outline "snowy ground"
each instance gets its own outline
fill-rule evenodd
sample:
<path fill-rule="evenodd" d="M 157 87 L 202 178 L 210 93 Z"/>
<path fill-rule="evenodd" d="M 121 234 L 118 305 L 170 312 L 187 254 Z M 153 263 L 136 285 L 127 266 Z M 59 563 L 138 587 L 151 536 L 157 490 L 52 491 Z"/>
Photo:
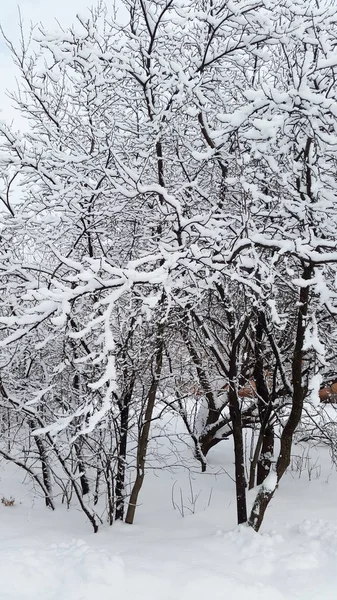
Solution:
<path fill-rule="evenodd" d="M 261 534 L 255 534 L 246 527 L 234 528 L 235 516 L 232 481 L 227 476 L 193 475 L 192 485 L 194 495 L 200 494 L 195 504 L 195 515 L 187 509 L 193 509 L 187 475 L 182 472 L 149 474 L 135 526 L 120 525 L 104 528 L 95 536 L 81 514 L 75 509 L 68 511 L 61 507 L 53 514 L 43 507 L 41 501 L 34 499 L 28 485 L 17 485 L 21 474 L 4 466 L 0 472 L 0 495 L 15 496 L 15 507 L 0 506 L 1 529 L 0 556 L 0 600 L 7 600 L 156 600 L 308 600 L 337 600 L 337 476 L 330 466 L 326 453 L 313 450 L 313 471 L 304 468 L 300 478 L 298 470 L 290 473 L 284 481 L 270 508 Z M 216 471 L 226 451 L 226 444 L 220 444 L 212 457 Z M 178 505 L 183 498 L 186 514 L 184 518 L 172 507 L 172 487 L 175 481 L 173 497 Z"/>

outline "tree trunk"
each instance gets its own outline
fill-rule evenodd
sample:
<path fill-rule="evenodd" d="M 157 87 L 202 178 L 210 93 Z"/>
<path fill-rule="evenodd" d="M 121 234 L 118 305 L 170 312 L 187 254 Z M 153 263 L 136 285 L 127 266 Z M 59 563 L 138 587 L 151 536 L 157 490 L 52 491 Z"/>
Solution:
<path fill-rule="evenodd" d="M 79 471 L 80 475 L 80 479 L 82 494 L 83 496 L 89 493 L 90 489 L 89 483 L 88 479 L 86 475 L 86 471 L 82 455 L 82 451 L 83 439 L 81 441 L 81 436 L 79 436 L 74 443 L 74 447 L 77 460 L 77 464 Z M 80 381 L 80 377 L 78 373 L 75 373 L 73 383 L 73 387 L 77 396 L 80 396 L 81 388 Z M 74 419 L 74 423 L 76 430 L 79 424 L 77 419 Z M 77 358 L 77 354 L 75 346 L 73 344 L 74 357 Z"/>
<path fill-rule="evenodd" d="M 244 463 L 244 448 L 243 433 L 241 417 L 241 410 L 236 389 L 233 380 L 230 382 L 229 399 L 229 407 L 233 430 L 234 447 L 235 469 L 236 500 L 237 504 L 237 520 L 238 524 L 246 523 L 247 519 L 246 494 L 246 483 Z"/>
<path fill-rule="evenodd" d="M 42 477 L 44 486 L 47 493 L 45 495 L 45 505 L 49 508 L 55 509 L 53 504 L 51 476 L 50 469 L 48 461 L 48 457 L 44 442 L 41 438 L 37 436 L 33 436 L 38 452 L 41 465 Z M 36 424 L 31 418 L 28 422 L 31 432 L 36 428 Z"/>
<path fill-rule="evenodd" d="M 80 475 L 80 481 L 81 485 L 82 493 L 83 496 L 89 493 L 90 490 L 89 483 L 88 479 L 86 475 L 86 471 L 82 454 L 82 447 L 81 440 L 77 439 L 74 444 L 75 451 L 77 459 L 77 464 L 79 469 Z"/>
<path fill-rule="evenodd" d="M 274 430 L 273 426 L 269 423 L 266 427 L 263 434 L 262 446 L 260 455 L 258 460 L 257 471 L 257 485 L 262 484 L 265 479 L 269 474 L 271 467 L 274 450 Z"/>
<path fill-rule="evenodd" d="M 292 363 L 292 378 L 293 384 L 292 405 L 289 417 L 281 435 L 279 456 L 277 461 L 275 482 L 271 485 L 267 486 L 262 485 L 256 497 L 249 519 L 249 524 L 255 531 L 259 531 L 267 508 L 270 502 L 273 497 L 279 483 L 290 463 L 293 436 L 302 416 L 304 395 L 304 391 L 302 385 L 302 375 L 303 349 L 305 337 L 306 318 L 308 313 L 309 285 L 300 288 L 299 306 L 297 318 L 297 326 L 295 344 Z M 311 278 L 313 270 L 310 265 L 304 266 L 302 275 L 303 279 L 308 280 Z"/>
<path fill-rule="evenodd" d="M 234 445 L 235 473 L 236 496 L 237 512 L 237 522 L 240 524 L 247 522 L 246 489 L 245 467 L 244 460 L 244 446 L 242 420 L 241 409 L 237 386 L 237 354 L 240 343 L 246 332 L 250 318 L 246 317 L 245 321 L 238 336 L 234 338 L 234 329 L 232 328 L 233 333 L 232 346 L 229 369 L 229 390 L 228 395 L 229 409 L 232 426 Z M 228 314 L 229 322 L 232 320 L 232 315 Z"/>
<path fill-rule="evenodd" d="M 261 485 L 268 475 L 271 467 L 274 448 L 274 432 L 270 420 L 272 405 L 272 398 L 267 385 L 264 361 L 264 344 L 263 340 L 265 317 L 263 310 L 257 311 L 257 323 L 255 337 L 255 358 L 254 375 L 258 400 L 258 409 L 261 427 L 262 442 L 257 465 L 257 484 Z"/>
<path fill-rule="evenodd" d="M 124 395 L 119 404 L 120 406 L 120 435 L 118 452 L 117 471 L 115 489 L 115 503 L 116 501 L 115 516 L 115 520 L 123 520 L 124 516 L 125 502 L 125 481 L 126 459 L 129 422 L 129 408 L 133 390 L 134 382 L 134 378 L 133 378 L 127 391 Z"/>
<path fill-rule="evenodd" d="M 160 324 L 157 337 L 157 350 L 155 360 L 155 370 L 147 397 L 145 414 L 138 441 L 137 456 L 136 478 L 132 489 L 129 503 L 125 520 L 126 523 L 133 524 L 139 494 L 143 484 L 145 473 L 145 465 L 148 446 L 151 422 L 163 363 L 163 351 L 164 347 L 163 336 L 163 326 Z"/>
<path fill-rule="evenodd" d="M 45 502 L 46 506 L 53 509 L 54 508 L 52 498 L 52 489 L 50 469 L 49 467 L 47 453 L 42 440 L 36 436 L 35 438 L 36 445 L 38 449 L 41 462 L 43 482 L 48 493 L 45 497 Z"/>

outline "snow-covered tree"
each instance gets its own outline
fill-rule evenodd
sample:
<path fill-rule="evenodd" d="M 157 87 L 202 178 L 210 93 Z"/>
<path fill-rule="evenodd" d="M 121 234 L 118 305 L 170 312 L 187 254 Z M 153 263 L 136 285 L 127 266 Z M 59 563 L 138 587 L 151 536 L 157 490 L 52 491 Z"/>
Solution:
<path fill-rule="evenodd" d="M 87 515 L 97 529 L 97 497 L 104 477 L 108 520 L 124 518 L 127 499 L 126 521 L 132 522 L 145 472 L 155 405 L 180 413 L 193 443 L 195 454 L 205 469 L 207 452 L 220 440 L 233 435 L 238 522 L 247 522 L 243 428 L 259 422 L 259 438 L 252 458 L 250 484 L 262 483 L 248 523 L 258 530 L 265 510 L 289 464 L 294 433 L 301 420 L 304 400 L 318 380 L 319 369 L 330 359 L 324 344 L 335 313 L 336 209 L 335 9 L 327 2 L 184 0 L 137 0 L 124 2 L 123 25 L 109 18 L 102 5 L 67 31 L 47 32 L 35 29 L 33 49 L 23 39 L 18 50 L 7 40 L 22 79 L 12 99 L 27 121 L 27 131 L 21 134 L 1 124 L 1 186 L 2 318 L 2 404 L 17 411 L 39 446 L 43 484 L 49 499 L 52 464 L 55 460 L 72 486 Z M 272 474 L 275 423 L 282 442 L 274 478 Z M 199 390 L 193 402 L 192 388 Z"/>

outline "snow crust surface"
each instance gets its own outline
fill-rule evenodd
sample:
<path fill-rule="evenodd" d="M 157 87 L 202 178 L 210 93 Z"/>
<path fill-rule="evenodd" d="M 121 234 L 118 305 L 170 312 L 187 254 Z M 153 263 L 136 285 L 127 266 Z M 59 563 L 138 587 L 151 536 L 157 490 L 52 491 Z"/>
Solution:
<path fill-rule="evenodd" d="M 103 528 L 96 534 L 92 533 L 82 514 L 74 507 L 68 511 L 60 505 L 53 514 L 47 510 L 40 499 L 35 498 L 28 484 L 19 485 L 20 472 L 5 467 L 0 473 L 0 494 L 15 494 L 15 505 L 11 507 L 0 506 L 0 600 L 109 600 L 117 597 L 121 600 L 224 600 L 337 600 L 337 509 L 336 505 L 337 477 L 333 471 L 313 478 L 305 473 L 290 472 L 276 493 L 260 535 L 244 526 L 234 527 L 235 511 L 232 481 L 227 476 L 216 474 L 218 461 L 222 460 L 225 445 L 214 454 L 213 474 L 193 474 L 192 484 L 196 492 L 201 492 L 195 505 L 189 501 L 189 486 L 186 482 L 186 473 L 165 472 L 148 477 L 135 525 L 131 526 L 120 524 Z M 174 481 L 182 490 L 185 517 L 172 507 L 171 492 Z M 253 492 L 248 499 L 253 502 Z"/>

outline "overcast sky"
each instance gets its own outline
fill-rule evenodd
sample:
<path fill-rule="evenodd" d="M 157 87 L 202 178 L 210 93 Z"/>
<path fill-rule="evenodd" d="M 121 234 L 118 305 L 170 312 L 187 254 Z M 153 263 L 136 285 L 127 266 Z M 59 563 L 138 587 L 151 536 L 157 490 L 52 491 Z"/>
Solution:
<path fill-rule="evenodd" d="M 87 6 L 95 5 L 95 0 L 17 0 L 1 0 L 0 23 L 7 36 L 14 41 L 18 38 L 19 27 L 18 26 L 18 5 L 20 8 L 24 23 L 28 29 L 31 22 L 34 24 L 41 22 L 46 26 L 52 28 L 55 23 L 55 18 L 60 21 L 63 25 L 70 25 L 76 17 L 76 13 L 85 14 Z M 13 68 L 12 63 L 2 39 L 0 39 L 0 118 L 5 119 L 14 114 L 10 107 L 10 102 L 6 97 L 5 92 L 6 88 L 13 88 L 15 80 L 15 72 Z"/>

